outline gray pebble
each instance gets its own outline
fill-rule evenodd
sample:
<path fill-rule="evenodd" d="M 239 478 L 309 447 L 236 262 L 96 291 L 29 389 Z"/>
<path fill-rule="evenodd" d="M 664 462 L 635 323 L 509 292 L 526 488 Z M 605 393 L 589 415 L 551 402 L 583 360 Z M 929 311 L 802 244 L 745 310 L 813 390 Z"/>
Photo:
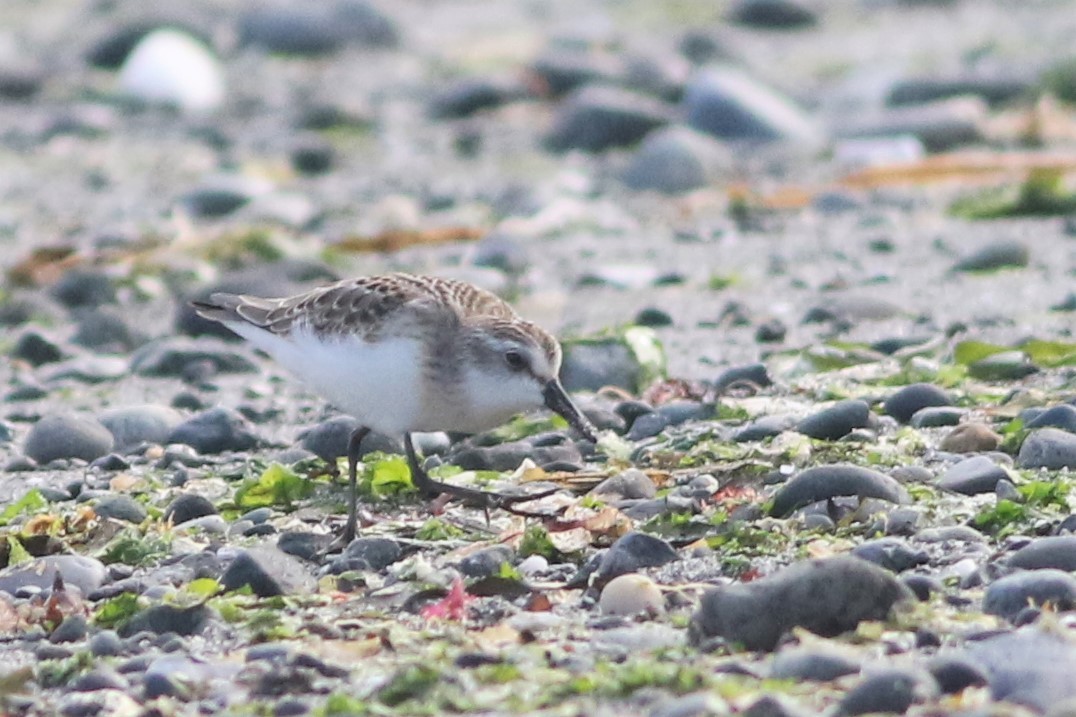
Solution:
<path fill-rule="evenodd" d="M 185 493 L 177 496 L 166 508 L 163 516 L 165 520 L 170 520 L 175 526 L 203 516 L 216 515 L 218 512 L 213 503 L 203 496 L 191 493 Z"/>
<path fill-rule="evenodd" d="M 852 496 L 877 498 L 894 503 L 906 503 L 908 499 L 907 493 L 895 479 L 872 470 L 852 465 L 835 464 L 809 468 L 793 476 L 774 496 L 771 514 L 777 517 L 785 517 L 800 507 L 838 496 Z"/>
<path fill-rule="evenodd" d="M 917 411 L 926 407 L 951 406 L 953 401 L 946 392 L 933 384 L 918 383 L 903 387 L 886 399 L 883 406 L 885 413 L 895 418 L 902 423 L 908 423 Z"/>
<path fill-rule="evenodd" d="M 707 185 L 731 167 L 732 161 L 729 151 L 714 138 L 684 127 L 674 126 L 656 130 L 648 134 L 639 146 L 622 176 L 622 181 L 629 187 L 636 190 L 650 190 L 672 195 L 691 191 Z"/>
<path fill-rule="evenodd" d="M 1028 570 L 1035 570 L 1050 568 L 1071 572 L 1076 570 L 1076 535 L 1062 535 L 1037 538 L 1010 555 L 1006 562 L 1010 567 Z"/>
<path fill-rule="evenodd" d="M 640 470 L 632 468 L 607 478 L 590 492 L 598 496 L 614 495 L 624 499 L 650 499 L 655 497 L 657 489 L 653 481 L 647 474 Z"/>
<path fill-rule="evenodd" d="M 28 330 L 20 334 L 10 352 L 11 357 L 28 363 L 35 367 L 60 361 L 63 357 L 63 351 L 57 343 L 38 331 Z"/>
<path fill-rule="evenodd" d="M 226 590 L 234 590 L 249 585 L 254 594 L 264 598 L 279 595 L 305 594 L 313 591 L 316 583 L 302 562 L 275 547 L 260 546 L 240 552 L 225 571 L 221 578 L 221 586 Z"/>
<path fill-rule="evenodd" d="M 943 489 L 967 495 L 973 495 L 995 491 L 998 481 L 1009 479 L 1009 474 L 989 457 L 980 455 L 965 459 L 949 468 L 939 480 L 937 485 Z"/>
<path fill-rule="evenodd" d="M 352 541 L 343 552 L 346 558 L 364 560 L 374 571 L 380 571 L 399 560 L 404 552 L 398 542 L 389 538 L 373 537 L 360 537 Z"/>
<path fill-rule="evenodd" d="M 146 508 L 128 495 L 118 494 L 103 497 L 93 506 L 94 512 L 100 517 L 121 520 L 136 524 L 142 523 L 148 515 Z"/>
<path fill-rule="evenodd" d="M 1058 611 L 1072 610 L 1076 605 L 1076 578 L 1065 571 L 1054 569 L 1040 569 L 1020 572 L 1000 578 L 988 586 L 983 599 L 983 610 L 988 613 L 997 615 L 1013 621 L 1019 613 L 1030 605 L 1040 606 L 1049 603 Z"/>
<path fill-rule="evenodd" d="M 1076 469 L 1076 434 L 1056 428 L 1048 427 L 1035 430 L 1027 436 L 1020 449 L 1016 464 L 1021 468 L 1045 468 L 1051 470 Z"/>
<path fill-rule="evenodd" d="M 153 404 L 145 404 L 120 407 L 106 410 L 100 416 L 100 422 L 112 433 L 117 451 L 123 451 L 143 443 L 165 444 L 171 433 L 183 420 L 181 415 L 175 410 L 169 407 Z"/>
<path fill-rule="evenodd" d="M 243 353 L 237 351 L 220 340 L 205 337 L 194 339 L 183 337 L 176 337 L 147 344 L 136 351 L 131 358 L 131 369 L 138 375 L 160 377 L 180 377 L 190 370 L 191 365 L 204 364 L 211 365 L 215 372 L 226 373 L 253 373 L 258 370 L 256 365 Z"/>
<path fill-rule="evenodd" d="M 50 634 L 49 639 L 53 644 L 76 642 L 83 640 L 88 635 L 88 623 L 84 616 L 76 614 L 72 614 L 65 617 L 58 627 Z"/>
<path fill-rule="evenodd" d="M 719 393 L 723 393 L 729 388 L 740 384 L 750 386 L 753 391 L 761 388 L 770 387 L 773 383 L 765 365 L 761 363 L 756 363 L 740 366 L 730 367 L 721 373 L 714 381 L 714 389 Z"/>
<path fill-rule="evenodd" d="M 927 563 L 929 559 L 925 552 L 911 548 L 905 540 L 889 537 L 869 540 L 855 547 L 851 552 L 853 556 L 868 561 L 893 572 L 899 573 Z"/>
<path fill-rule="evenodd" d="M 631 532 L 616 540 L 606 553 L 602 556 L 595 578 L 596 584 L 604 584 L 613 578 L 628 573 L 636 572 L 644 568 L 664 565 L 679 558 L 676 550 L 666 541 L 654 536 L 639 532 Z"/>
<path fill-rule="evenodd" d="M 124 646 L 117 633 L 114 630 L 108 629 L 97 631 L 90 639 L 89 644 L 90 653 L 97 657 L 111 657 L 118 656 L 124 653 Z"/>
<path fill-rule="evenodd" d="M 579 89 L 565 99 L 556 114 L 551 131 L 547 138 L 547 146 L 556 151 L 575 149 L 598 152 L 609 148 L 634 144 L 643 138 L 650 130 L 668 123 L 672 117 L 671 109 L 655 99 L 623 89 L 609 86 L 588 85 Z"/>
<path fill-rule="evenodd" d="M 783 650 L 776 655 L 771 667 L 770 677 L 774 679 L 789 679 L 798 681 L 829 682 L 845 675 L 857 673 L 860 669 L 859 663 L 851 658 L 832 650 L 806 648 Z"/>
<path fill-rule="evenodd" d="M 113 436 L 106 428 L 93 418 L 65 413 L 47 415 L 36 422 L 28 435 L 24 448 L 26 455 L 41 465 L 54 460 L 76 458 L 91 461 L 110 452 L 113 447 Z"/>
<path fill-rule="evenodd" d="M 1044 427 L 1055 427 L 1076 435 L 1076 406 L 1069 404 L 1059 404 L 1046 409 L 1025 424 L 1025 428 L 1032 429 Z"/>
<path fill-rule="evenodd" d="M 505 563 L 511 563 L 515 553 L 510 547 L 503 545 L 495 545 L 480 550 L 465 557 L 460 562 L 459 567 L 461 572 L 466 576 L 474 578 L 482 578 L 497 574 Z"/>
<path fill-rule="evenodd" d="M 637 417 L 625 437 L 631 441 L 639 441 L 656 436 L 661 433 L 664 429 L 670 425 L 670 420 L 663 414 L 657 412 L 653 412 Z"/>
<path fill-rule="evenodd" d="M 715 66 L 698 72 L 690 79 L 685 91 L 683 108 L 688 124 L 694 128 L 722 139 L 765 141 L 783 140 L 814 147 L 821 135 L 811 119 L 790 101 L 739 70 L 728 66 Z"/>
<path fill-rule="evenodd" d="M 912 704 L 928 701 L 937 695 L 938 687 L 930 673 L 901 669 L 888 669 L 866 677 L 846 694 L 839 704 L 837 710 L 837 715 L 856 715 L 872 713 L 881 713 L 904 714 Z"/>
<path fill-rule="evenodd" d="M 848 434 L 854 429 L 867 427 L 870 422 L 870 406 L 863 400 L 845 400 L 828 407 L 805 418 L 796 425 L 796 431 L 812 438 L 824 440 L 836 440 Z"/>
<path fill-rule="evenodd" d="M 248 450 L 258 444 L 259 440 L 253 432 L 251 423 L 236 411 L 223 407 L 217 407 L 198 414 L 177 426 L 169 435 L 168 442 L 189 445 L 201 454 L 212 454 L 232 451 L 236 452 Z"/>
<path fill-rule="evenodd" d="M 1027 246 L 1020 242 L 1014 241 L 1001 241 L 982 247 L 953 266 L 953 271 L 962 272 L 980 272 L 991 271 L 1006 268 L 1019 268 L 1026 267 L 1029 262 L 1030 254 Z"/>
<path fill-rule="evenodd" d="M 847 555 L 834 558 L 799 562 L 771 576 L 748 583 L 725 586 L 706 592 L 691 621 L 689 633 L 696 645 L 717 635 L 751 650 L 773 650 L 783 634 L 794 627 L 803 627 L 822 636 L 832 637 L 853 629 L 863 620 L 883 620 L 896 602 L 912 599 L 912 593 L 886 570 Z"/>
<path fill-rule="evenodd" d="M 919 409 L 913 414 L 910 420 L 910 425 L 916 428 L 926 428 L 948 426 L 954 426 L 959 424 L 965 413 L 964 409 L 947 406 L 932 406 Z"/>

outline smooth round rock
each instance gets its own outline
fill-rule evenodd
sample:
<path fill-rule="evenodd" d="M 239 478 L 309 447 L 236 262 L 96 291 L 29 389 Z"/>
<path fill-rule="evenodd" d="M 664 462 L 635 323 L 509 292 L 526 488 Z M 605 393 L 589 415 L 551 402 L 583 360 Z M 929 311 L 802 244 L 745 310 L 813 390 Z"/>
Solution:
<path fill-rule="evenodd" d="M 56 342 L 36 330 L 29 330 L 20 334 L 10 352 L 11 357 L 28 363 L 35 367 L 57 362 L 62 360 L 64 355 L 62 349 Z"/>
<path fill-rule="evenodd" d="M 27 437 L 23 452 L 39 464 L 46 464 L 53 460 L 75 458 L 90 461 L 105 455 L 112 451 L 114 442 L 112 434 L 103 425 L 93 418 L 65 413 L 47 415 L 36 422 Z"/>
<path fill-rule="evenodd" d="M 688 81 L 683 102 L 683 109 L 688 123 L 691 127 L 722 139 L 760 141 L 789 141 L 807 146 L 815 146 L 822 136 L 812 120 L 788 99 L 739 70 L 730 66 L 717 66 L 701 70 Z"/>
<path fill-rule="evenodd" d="M 965 414 L 965 410 L 957 407 L 943 406 L 924 407 L 915 412 L 908 423 L 915 428 L 926 428 L 950 426 L 957 426 Z"/>
<path fill-rule="evenodd" d="M 171 433 L 183 420 L 182 415 L 173 408 L 154 404 L 125 406 L 106 410 L 100 415 L 100 422 L 112 433 L 116 449 L 120 451 L 145 443 L 165 444 Z"/>
<path fill-rule="evenodd" d="M 860 669 L 859 663 L 851 658 L 834 651 L 809 648 L 783 650 L 776 655 L 771 667 L 770 677 L 774 679 L 787 679 L 799 681 L 822 682 L 829 682 L 849 674 L 857 673 Z"/>
<path fill-rule="evenodd" d="M 463 558 L 460 562 L 459 566 L 461 573 L 468 577 L 483 578 L 498 574 L 503 565 L 512 563 L 515 553 L 508 545 L 493 545 L 475 552 Z"/>
<path fill-rule="evenodd" d="M 721 394 L 731 387 L 743 385 L 755 390 L 772 386 L 773 382 L 765 365 L 761 363 L 754 363 L 741 366 L 730 367 L 717 376 L 714 382 L 714 388 L 717 393 Z"/>
<path fill-rule="evenodd" d="M 994 491 L 999 481 L 1011 479 L 1008 472 L 987 456 L 973 456 L 957 463 L 948 469 L 937 482 L 938 487 L 950 491 L 967 495 L 974 495 Z"/>
<path fill-rule="evenodd" d="M 323 460 L 332 463 L 339 458 L 346 457 L 351 434 L 359 427 L 359 422 L 350 416 L 338 415 L 323 421 L 300 434 L 300 445 Z M 394 454 L 403 454 L 403 447 L 401 439 L 374 432 L 366 434 L 360 445 L 359 458 L 376 451 Z"/>
<path fill-rule="evenodd" d="M 53 555 L 34 559 L 28 563 L 6 568 L 0 572 L 0 591 L 14 595 L 22 588 L 30 587 L 40 590 L 50 589 L 58 572 L 62 576 L 66 586 L 74 586 L 86 595 L 101 587 L 109 574 L 103 563 L 96 559 L 77 555 Z"/>
<path fill-rule="evenodd" d="M 171 521 L 173 525 L 178 525 L 201 517 L 218 514 L 216 507 L 206 497 L 188 492 L 177 496 L 165 509 L 163 517 L 166 521 Z"/>
<path fill-rule="evenodd" d="M 732 160 L 728 150 L 712 137 L 684 127 L 674 126 L 658 129 L 648 134 L 637 149 L 620 179 L 633 190 L 650 190 L 672 195 L 688 192 L 705 186 L 731 168 Z"/>
<path fill-rule="evenodd" d="M 280 595 L 306 594 L 315 588 L 315 581 L 300 561 L 275 547 L 259 546 L 240 552 L 221 576 L 220 583 L 222 588 L 229 591 L 248 586 L 254 594 L 260 597 L 269 597 Z"/>
<path fill-rule="evenodd" d="M 137 350 L 131 357 L 131 368 L 136 374 L 152 377 L 182 377 L 189 372 L 192 364 L 210 364 L 216 373 L 255 373 L 259 368 L 251 361 L 247 354 L 237 351 L 222 340 L 205 337 L 193 339 L 182 336 L 150 343 Z"/>
<path fill-rule="evenodd" d="M 1000 578 L 987 587 L 983 601 L 983 610 L 988 613 L 998 615 L 1012 621 L 1016 618 L 1018 614 L 1030 605 L 1040 606 L 1049 604 L 1059 611 L 1072 610 L 1076 605 L 1076 578 L 1066 572 L 1054 569 L 1039 569 L 1020 572 Z"/>
<path fill-rule="evenodd" d="M 909 501 L 906 491 L 896 480 L 879 472 L 853 465 L 837 464 L 810 468 L 793 476 L 774 496 L 771 512 L 774 517 L 786 517 L 800 507 L 838 496 L 857 496 L 861 498 L 876 498 L 894 503 L 905 503 Z"/>
<path fill-rule="evenodd" d="M 594 152 L 638 142 L 651 130 L 669 122 L 672 116 L 671 110 L 655 99 L 623 89 L 609 86 L 589 85 L 581 88 L 565 98 L 554 119 L 553 127 L 546 140 L 548 146 L 555 151 L 578 149 Z"/>
<path fill-rule="evenodd" d="M 958 656 L 940 655 L 928 661 L 926 668 L 934 678 L 943 694 L 958 694 L 969 687 L 979 687 L 988 685 L 988 678 L 981 667 L 966 658 Z"/>
<path fill-rule="evenodd" d="M 664 613 L 664 599 L 660 588 L 649 578 L 643 575 L 632 573 L 618 576 L 608 582 L 602 590 L 599 599 L 599 607 L 603 614 L 627 616 L 642 614 L 654 616 Z"/>
<path fill-rule="evenodd" d="M 49 636 L 49 641 L 54 644 L 77 642 L 85 639 L 88 633 L 88 622 L 84 616 L 77 614 L 66 615 L 61 623 Z"/>
<path fill-rule="evenodd" d="M 1059 404 L 1048 408 L 1026 423 L 1025 428 L 1032 429 L 1047 427 L 1053 427 L 1076 434 L 1076 406 L 1069 404 Z"/>
<path fill-rule="evenodd" d="M 1010 555 L 1006 562 L 1011 567 L 1029 570 L 1037 570 L 1047 568 L 1052 568 L 1070 572 L 1076 571 L 1076 535 L 1061 535 L 1037 538 Z"/>
<path fill-rule="evenodd" d="M 1013 350 L 994 354 L 969 364 L 968 372 L 971 377 L 986 381 L 1015 381 L 1036 373 L 1040 370 L 1023 351 Z"/>
<path fill-rule="evenodd" d="M 689 633 L 695 645 L 718 635 L 749 650 L 773 650 L 783 634 L 795 627 L 802 627 L 824 637 L 832 637 L 853 629 L 863 620 L 884 620 L 896 603 L 915 599 L 910 591 L 887 570 L 850 556 L 800 562 L 767 577 L 747 583 L 724 586 L 706 592 L 690 622 Z"/>
<path fill-rule="evenodd" d="M 1029 264 L 1030 254 L 1028 247 L 1020 241 L 1000 241 L 983 247 L 959 261 L 953 267 L 953 271 L 962 272 L 984 272 L 1007 268 L 1020 268 L 1025 267 Z"/>
<path fill-rule="evenodd" d="M 116 291 L 112 279 L 99 271 L 75 269 L 67 272 L 51 287 L 50 292 L 56 299 L 69 308 L 85 308 L 115 303 L 116 299 Z"/>
<path fill-rule="evenodd" d="M 929 562 L 929 557 L 924 551 L 913 549 L 905 540 L 889 537 L 865 541 L 850 551 L 853 556 L 880 566 L 895 573 L 900 573 Z"/>
<path fill-rule="evenodd" d="M 605 583 L 613 578 L 624 574 L 636 572 L 642 568 L 655 567 L 667 564 L 679 557 L 675 549 L 666 541 L 651 535 L 639 532 L 631 532 L 616 540 L 602 557 L 594 580 L 599 584 Z"/>
<path fill-rule="evenodd" d="M 592 490 L 591 494 L 598 496 L 614 496 L 624 499 L 650 499 L 656 496 L 657 489 L 653 481 L 647 474 L 640 470 L 631 468 L 606 479 Z"/>
<path fill-rule="evenodd" d="M 887 398 L 882 406 L 885 413 L 893 417 L 902 423 L 908 423 L 916 412 L 926 407 L 943 406 L 951 406 L 953 402 L 949 395 L 942 389 L 932 384 L 918 383 L 905 386 Z"/>
<path fill-rule="evenodd" d="M 874 713 L 904 714 L 912 704 L 926 701 L 936 696 L 938 692 L 938 686 L 930 674 L 901 669 L 889 669 L 867 677 L 849 691 L 838 705 L 837 714 L 847 716 Z"/>
<path fill-rule="evenodd" d="M 1027 706 L 1041 714 L 1065 700 L 1076 697 L 1076 684 L 1071 677 L 1076 669 L 1076 648 L 1066 635 L 1052 628 L 1046 629 L 1033 625 L 1016 630 L 1002 632 L 995 636 L 966 643 L 962 653 L 988 675 L 992 700 Z"/>
<path fill-rule="evenodd" d="M 836 440 L 846 435 L 855 429 L 868 427 L 870 420 L 870 406 L 863 400 L 845 400 L 828 407 L 805 418 L 797 424 L 795 430 L 812 438 L 823 440 Z"/>
<path fill-rule="evenodd" d="M 664 429 L 671 425 L 670 419 L 663 414 L 655 411 L 638 417 L 632 424 L 631 427 L 625 437 L 631 441 L 639 441 L 659 435 Z"/>
<path fill-rule="evenodd" d="M 236 411 L 223 407 L 217 407 L 198 414 L 175 427 L 167 439 L 167 443 L 177 443 L 189 445 L 201 454 L 212 454 L 232 451 L 236 452 L 249 450 L 257 445 L 259 440 L 252 430 L 252 426 L 248 420 Z"/>
<path fill-rule="evenodd" d="M 730 22 L 759 29 L 791 30 L 813 26 L 817 21 L 816 13 L 808 7 L 793 0 L 737 0 L 730 8 L 727 15 Z"/>
<path fill-rule="evenodd" d="M 95 513 L 100 517 L 126 521 L 131 523 L 138 524 L 145 520 L 148 515 L 146 508 L 128 495 L 107 495 L 96 502 L 93 507 Z"/>
<path fill-rule="evenodd" d="M 115 657 L 123 654 L 125 649 L 123 643 L 116 632 L 110 629 L 105 629 L 97 632 L 91 637 L 88 644 L 91 654 L 97 657 Z"/>
<path fill-rule="evenodd" d="M 1021 446 L 1017 459 L 1017 465 L 1021 468 L 1045 468 L 1051 470 L 1076 469 L 1076 435 L 1057 428 L 1048 427 L 1037 429 L 1029 434 Z"/>
<path fill-rule="evenodd" d="M 956 453 L 986 452 L 996 450 L 1001 442 L 1001 436 L 985 424 L 977 422 L 969 422 L 957 426 L 944 437 L 939 444 L 940 450 Z"/>
<path fill-rule="evenodd" d="M 148 632 L 160 635 L 171 633 L 182 636 L 198 635 L 208 624 L 214 612 L 206 605 L 200 604 L 189 607 L 181 607 L 164 603 L 151 606 L 142 610 L 134 616 L 119 629 L 120 637 L 127 638 L 142 632 Z"/>
<path fill-rule="evenodd" d="M 120 69 L 118 85 L 121 92 L 148 103 L 173 105 L 186 112 L 198 113 L 211 112 L 222 105 L 225 95 L 225 86 L 223 70 L 218 60 L 202 42 L 181 31 L 173 29 L 158 29 L 143 37 L 132 50 Z"/>
<path fill-rule="evenodd" d="M 352 541 L 343 552 L 346 558 L 364 560 L 374 571 L 379 571 L 398 561 L 403 555 L 402 548 L 398 542 L 389 538 L 373 537 L 360 537 Z"/>

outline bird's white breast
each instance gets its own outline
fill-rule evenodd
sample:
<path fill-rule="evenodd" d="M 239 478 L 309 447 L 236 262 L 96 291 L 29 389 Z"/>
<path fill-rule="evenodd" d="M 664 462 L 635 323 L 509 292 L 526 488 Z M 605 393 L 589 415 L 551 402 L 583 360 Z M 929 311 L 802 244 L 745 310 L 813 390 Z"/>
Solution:
<path fill-rule="evenodd" d="M 388 434 L 395 434 L 420 429 L 423 422 L 425 384 L 423 347 L 417 339 L 406 337 L 395 338 L 382 336 L 380 341 L 369 342 L 355 336 L 333 336 L 322 338 L 300 328 L 286 338 L 249 325 L 229 322 L 229 327 L 266 352 L 329 402 L 374 430 Z"/>

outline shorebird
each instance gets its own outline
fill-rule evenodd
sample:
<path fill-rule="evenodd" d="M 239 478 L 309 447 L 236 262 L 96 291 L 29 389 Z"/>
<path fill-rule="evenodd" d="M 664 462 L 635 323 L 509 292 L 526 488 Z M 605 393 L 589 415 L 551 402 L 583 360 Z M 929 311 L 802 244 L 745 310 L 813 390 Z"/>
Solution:
<path fill-rule="evenodd" d="M 422 469 L 412 442 L 412 432 L 447 431 L 472 434 L 498 426 L 514 415 L 544 406 L 565 418 L 585 439 L 596 440 L 596 430 L 567 395 L 558 377 L 562 357 L 559 342 L 542 328 L 519 317 L 510 305 L 492 293 L 460 281 L 401 273 L 344 280 L 287 298 L 264 298 L 220 293 L 192 304 L 200 316 L 220 322 L 265 352 L 335 406 L 358 420 L 360 426 L 350 435 L 348 447 L 349 511 L 343 539 L 345 546 L 357 533 L 357 469 L 362 439 L 372 430 L 402 437 L 414 485 L 425 494 L 445 494 L 488 508 L 503 508 L 542 496 L 501 494 L 435 481 Z"/>

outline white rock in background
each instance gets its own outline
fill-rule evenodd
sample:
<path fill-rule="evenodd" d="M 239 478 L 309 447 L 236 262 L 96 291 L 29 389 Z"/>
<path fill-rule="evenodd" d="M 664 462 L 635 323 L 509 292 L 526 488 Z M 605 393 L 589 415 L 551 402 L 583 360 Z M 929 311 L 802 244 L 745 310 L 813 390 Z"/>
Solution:
<path fill-rule="evenodd" d="M 194 113 L 209 112 L 218 108 L 223 103 L 225 88 L 222 67 L 217 59 L 204 44 L 187 34 L 173 29 L 160 29 L 147 34 L 132 50 L 120 69 L 119 88 L 121 92 L 151 103 L 174 105 L 183 111 Z"/>

